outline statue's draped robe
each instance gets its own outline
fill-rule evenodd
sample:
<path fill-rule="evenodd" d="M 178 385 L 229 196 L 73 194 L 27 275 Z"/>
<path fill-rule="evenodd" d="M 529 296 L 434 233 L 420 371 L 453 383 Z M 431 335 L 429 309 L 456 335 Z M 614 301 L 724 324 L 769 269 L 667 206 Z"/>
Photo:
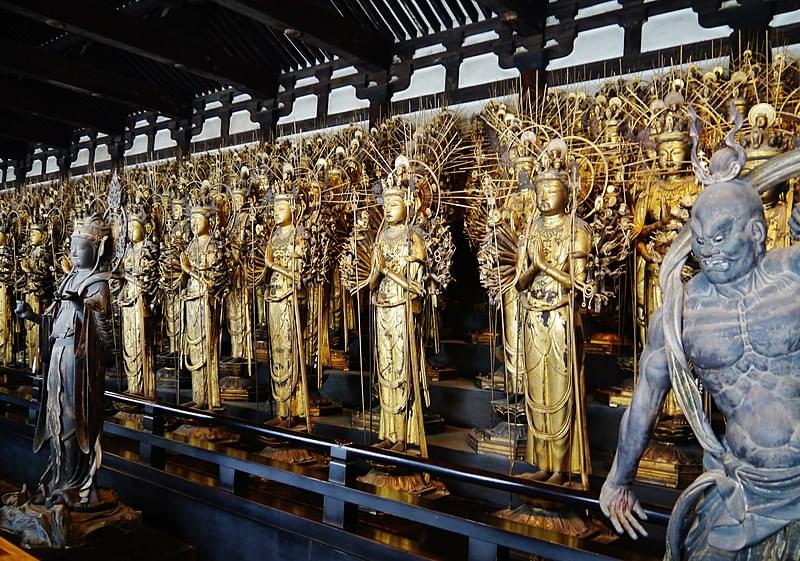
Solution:
<path fill-rule="evenodd" d="M 95 484 L 94 476 L 100 463 L 100 440 L 103 423 L 104 359 L 113 353 L 113 336 L 110 323 L 110 297 L 108 285 L 109 272 L 94 273 L 81 283 L 74 270 L 64 280 L 56 296 L 56 301 L 42 317 L 42 358 L 48 360 L 44 392 L 35 430 L 34 447 L 35 453 L 48 441 L 51 449 L 49 468 L 41 479 L 48 496 L 60 495 L 72 505 L 84 500 L 91 503 Z M 62 294 L 67 290 L 78 294 L 78 300 L 62 299 Z"/>
<path fill-rule="evenodd" d="M 421 311 L 421 303 L 418 297 L 410 294 L 394 280 L 384 276 L 381 280 L 375 295 L 375 330 L 377 361 L 377 379 L 381 413 L 380 418 L 379 438 L 395 442 L 405 442 L 409 444 L 418 444 L 420 440 L 417 408 L 412 405 L 412 376 L 420 376 L 420 385 L 424 384 L 424 359 L 420 334 L 419 315 Z M 379 235 L 376 251 L 380 252 L 386 267 L 402 278 L 406 278 L 406 268 L 412 281 L 421 283 L 422 269 L 418 263 L 405 263 L 413 241 L 409 238 L 408 227 L 397 228 L 398 235 L 389 236 L 386 229 Z"/>
<path fill-rule="evenodd" d="M 123 285 L 118 300 L 121 316 L 122 342 L 122 365 L 128 382 L 127 393 L 145 396 L 150 399 L 156 399 L 156 387 L 152 338 L 152 320 L 145 285 L 141 277 L 144 273 L 142 267 L 147 263 L 152 263 L 152 259 L 143 242 L 129 246 L 123 261 L 125 275 Z"/>
<path fill-rule="evenodd" d="M 219 366 L 219 341 L 221 320 L 217 298 L 212 292 L 220 253 L 219 249 L 211 236 L 203 236 L 192 240 L 188 246 L 186 252 L 191 269 L 199 278 L 190 275 L 182 295 L 183 306 L 182 311 L 183 356 L 184 366 L 191 372 L 193 401 L 196 407 L 221 407 L 218 370 Z"/>
<path fill-rule="evenodd" d="M 525 397 L 528 426 L 527 461 L 546 472 L 581 474 L 587 469 L 588 463 L 585 453 L 586 435 L 582 431 L 586 424 L 581 422 L 582 409 L 576 401 L 576 394 L 583 391 L 582 355 L 575 332 L 579 327 L 579 316 L 571 310 L 569 291 L 554 278 L 539 270 L 527 291 L 520 294 L 521 336 L 525 374 Z M 555 228 L 545 228 L 541 218 L 532 222 L 522 239 L 527 257 L 525 268 L 530 266 L 532 253 L 539 244 L 549 266 L 564 272 L 569 272 L 569 254 L 571 243 L 570 220 L 565 220 Z M 580 221 L 577 227 L 586 227 Z"/>
<path fill-rule="evenodd" d="M 267 304 L 267 319 L 270 347 L 270 370 L 272 393 L 276 403 L 277 415 L 283 417 L 306 415 L 305 393 L 302 387 L 300 376 L 300 361 L 305 359 L 300 352 L 298 342 L 298 326 L 297 321 L 303 292 L 285 274 L 272 270 L 265 296 Z M 271 239 L 273 263 L 289 271 L 299 270 L 298 260 L 295 256 L 296 229 L 292 228 L 283 232 L 276 230 Z"/>

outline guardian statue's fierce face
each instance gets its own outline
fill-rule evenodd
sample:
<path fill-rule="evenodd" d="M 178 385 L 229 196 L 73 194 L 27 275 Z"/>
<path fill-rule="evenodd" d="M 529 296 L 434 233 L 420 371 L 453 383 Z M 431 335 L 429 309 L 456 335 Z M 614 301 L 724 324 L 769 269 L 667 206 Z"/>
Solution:
<path fill-rule="evenodd" d="M 736 281 L 754 269 L 765 253 L 766 225 L 762 203 L 758 195 L 749 185 L 736 181 L 731 181 L 708 186 L 698 198 L 693 208 L 691 221 L 692 249 L 699 262 L 702 271 L 713 284 L 725 284 Z"/>

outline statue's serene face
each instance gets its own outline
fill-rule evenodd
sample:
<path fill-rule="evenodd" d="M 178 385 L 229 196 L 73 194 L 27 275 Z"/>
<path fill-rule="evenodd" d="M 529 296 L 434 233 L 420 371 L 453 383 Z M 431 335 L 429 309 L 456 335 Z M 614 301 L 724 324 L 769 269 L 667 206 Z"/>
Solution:
<path fill-rule="evenodd" d="M 171 209 L 172 213 L 172 219 L 177 221 L 181 219 L 183 215 L 183 205 L 179 203 L 173 203 Z"/>
<path fill-rule="evenodd" d="M 195 236 L 207 234 L 209 225 L 208 219 L 204 214 L 197 212 L 191 214 L 191 228 L 192 232 Z"/>
<path fill-rule="evenodd" d="M 736 205 L 736 200 L 715 202 L 718 204 L 704 204 L 694 208 L 691 221 L 692 241 L 692 249 L 699 262 L 701 269 L 713 284 L 724 284 L 737 280 L 754 269 L 761 254 L 766 233 L 763 225 L 756 214 L 746 212 Z"/>
<path fill-rule="evenodd" d="M 71 238 L 70 251 L 70 255 L 73 266 L 79 270 L 86 270 L 90 269 L 94 266 L 95 258 L 95 249 L 92 242 L 82 237 L 74 236 Z"/>
<path fill-rule="evenodd" d="M 536 189 L 537 207 L 542 215 L 547 216 L 562 214 L 566 206 L 566 187 L 560 180 L 550 180 L 548 181 L 541 181 L 536 184 Z"/>
<path fill-rule="evenodd" d="M 385 221 L 390 225 L 395 225 L 405 222 L 406 218 L 406 209 L 403 197 L 396 195 L 391 195 L 384 198 L 383 208 Z"/>
<path fill-rule="evenodd" d="M 133 243 L 138 243 L 144 240 L 144 228 L 142 224 L 137 221 L 133 220 L 128 223 L 128 234 L 130 238 Z"/>
<path fill-rule="evenodd" d="M 243 193 L 239 192 L 234 192 L 231 199 L 233 209 L 236 211 L 240 210 L 244 204 L 244 197 Z"/>
<path fill-rule="evenodd" d="M 680 169 L 687 160 L 688 154 L 688 146 L 682 142 L 669 142 L 661 145 L 658 149 L 659 167 L 664 170 L 673 170 Z"/>
<path fill-rule="evenodd" d="M 273 206 L 273 218 L 276 225 L 283 226 L 291 224 L 292 220 L 292 211 L 290 201 L 281 199 L 276 201 Z"/>
<path fill-rule="evenodd" d="M 30 241 L 32 245 L 37 246 L 41 245 L 44 241 L 44 234 L 39 228 L 35 228 L 30 230 Z"/>

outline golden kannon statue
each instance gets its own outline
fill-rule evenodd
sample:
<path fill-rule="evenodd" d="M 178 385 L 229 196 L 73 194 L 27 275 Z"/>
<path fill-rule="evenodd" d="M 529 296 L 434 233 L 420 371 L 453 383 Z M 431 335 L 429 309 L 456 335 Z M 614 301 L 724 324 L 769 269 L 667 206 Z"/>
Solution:
<path fill-rule="evenodd" d="M 296 199 L 291 187 L 292 168 L 287 165 L 284 170 L 283 190 L 274 194 L 273 207 L 274 229 L 268 241 L 265 257 L 265 264 L 267 271 L 267 286 L 265 294 L 269 340 L 271 388 L 276 407 L 276 416 L 271 423 L 286 426 L 297 418 L 305 418 L 308 424 L 308 389 L 307 385 L 302 312 L 305 302 L 301 273 L 306 250 L 301 228 L 295 225 Z"/>
<path fill-rule="evenodd" d="M 146 238 L 146 227 L 147 219 L 144 213 L 131 213 L 128 219 L 128 241 L 121 265 L 122 284 L 117 299 L 121 317 L 121 351 L 122 367 L 128 383 L 128 393 L 144 396 L 149 399 L 156 399 L 156 387 L 154 353 L 154 332 L 151 305 L 157 282 L 157 263 L 151 243 Z"/>
<path fill-rule="evenodd" d="M 181 324 L 183 366 L 191 373 L 193 406 L 199 408 L 217 408 L 221 406 L 219 382 L 219 348 L 221 321 L 221 285 L 225 275 L 225 262 L 222 248 L 210 231 L 211 207 L 196 203 L 190 211 L 190 221 L 193 237 L 181 255 L 181 268 L 186 278 L 185 286 L 181 294 L 182 309 Z"/>
<path fill-rule="evenodd" d="M 646 343 L 648 323 L 652 313 L 663 305 L 659 280 L 659 274 L 662 261 L 670 244 L 688 218 L 688 212 L 700 189 L 690 167 L 688 121 L 682 113 L 683 97 L 677 92 L 671 92 L 663 100 L 656 100 L 651 105 L 652 122 L 650 132 L 656 144 L 657 168 L 646 172 L 645 184 L 639 188 L 635 202 L 632 236 L 636 249 L 635 279 L 636 315 L 641 346 Z"/>
<path fill-rule="evenodd" d="M 160 251 L 158 256 L 159 272 L 158 279 L 163 327 L 164 332 L 167 338 L 168 352 L 177 353 L 180 347 L 180 338 L 182 303 L 180 295 L 180 285 L 182 274 L 180 263 L 180 257 L 186 247 L 190 234 L 187 221 L 184 216 L 184 200 L 177 193 L 173 193 L 169 205 L 169 214 L 164 229 L 165 233 L 160 242 Z"/>
<path fill-rule="evenodd" d="M 408 161 L 401 156 L 382 193 L 383 200 L 384 226 L 378 234 L 372 252 L 372 264 L 368 283 L 374 305 L 377 385 L 380 405 L 379 446 L 404 452 L 408 445 L 419 445 L 424 436 L 421 396 L 417 393 L 425 375 L 425 363 L 419 318 L 422 310 L 423 284 L 426 256 L 425 244 L 418 230 L 408 223 L 407 194 Z"/>
<path fill-rule="evenodd" d="M 525 374 L 525 399 L 528 428 L 527 461 L 539 468 L 530 478 L 560 485 L 567 483 L 571 476 L 579 475 L 584 485 L 590 469 L 584 408 L 582 398 L 584 393 L 582 350 L 578 334 L 579 318 L 573 301 L 575 292 L 586 280 L 587 261 L 591 245 L 591 236 L 587 225 L 567 212 L 568 201 L 566 163 L 567 145 L 557 138 L 548 144 L 542 159 L 543 165 L 535 180 L 535 191 L 540 216 L 529 223 L 520 239 L 517 268 L 517 289 L 519 293 L 521 336 Z"/>
<path fill-rule="evenodd" d="M 35 314 L 41 314 L 46 306 L 48 292 L 50 288 L 52 274 L 50 268 L 52 260 L 45 244 L 47 237 L 47 231 L 44 225 L 35 222 L 30 225 L 27 251 L 21 261 L 20 265 L 24 275 L 24 284 L 23 288 L 24 300 L 31 308 Z M 39 325 L 34 323 L 27 326 L 26 337 L 26 345 L 28 365 L 34 372 L 38 371 L 40 365 L 40 332 Z"/>
<path fill-rule="evenodd" d="M 13 299 L 15 263 L 14 240 L 5 224 L 0 222 L 0 365 L 11 365 L 14 361 L 13 303 Z"/>
<path fill-rule="evenodd" d="M 230 276 L 230 288 L 225 300 L 225 308 L 231 347 L 231 358 L 251 360 L 253 356 L 252 339 L 252 304 L 244 270 L 248 241 L 250 234 L 249 230 L 251 226 L 249 210 L 245 205 L 246 192 L 242 184 L 237 184 L 231 191 L 230 196 L 232 216 L 228 225 L 228 237 L 231 261 Z"/>
<path fill-rule="evenodd" d="M 788 146 L 787 138 L 776 128 L 777 114 L 775 108 L 769 103 L 761 102 L 752 106 L 747 115 L 750 132 L 744 135 L 741 144 L 745 149 L 747 157 L 742 173 L 746 175 L 763 163 L 786 150 Z M 793 191 L 785 182 L 773 187 L 762 194 L 762 198 L 767 225 L 767 249 L 787 247 L 792 243 L 789 227 L 789 221 L 793 206 Z"/>

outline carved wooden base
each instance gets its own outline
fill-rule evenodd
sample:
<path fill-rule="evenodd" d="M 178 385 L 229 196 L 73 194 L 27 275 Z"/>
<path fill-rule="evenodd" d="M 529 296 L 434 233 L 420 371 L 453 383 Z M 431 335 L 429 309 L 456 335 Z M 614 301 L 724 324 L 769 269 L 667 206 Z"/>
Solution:
<path fill-rule="evenodd" d="M 636 479 L 641 482 L 673 488 L 685 488 L 703 472 L 702 457 L 702 450 L 697 445 L 676 445 L 652 441 L 644 452 L 637 471 Z"/>
<path fill-rule="evenodd" d="M 196 442 L 196 443 L 209 442 L 217 444 L 226 444 L 238 442 L 241 438 L 241 435 L 217 427 L 195 426 L 183 424 L 176 428 L 173 433 L 182 437 L 189 443 Z"/>
<path fill-rule="evenodd" d="M 256 454 L 256 455 L 265 457 L 274 460 L 295 465 L 303 465 L 326 464 L 329 458 L 323 455 L 304 448 L 296 447 L 290 445 L 282 446 L 278 444 L 274 446 L 268 446 Z"/>
<path fill-rule="evenodd" d="M 611 530 L 598 520 L 557 504 L 541 501 L 530 500 L 515 508 L 508 508 L 494 512 L 493 516 L 535 527 L 582 539 L 590 539 L 605 543 L 610 543 L 618 538 Z"/>
<path fill-rule="evenodd" d="M 392 470 L 381 467 L 375 467 L 366 474 L 357 478 L 359 482 L 371 485 L 379 488 L 408 493 L 413 495 L 422 496 L 428 499 L 434 499 L 448 496 L 449 492 L 442 482 L 430 479 L 429 474 L 417 472 L 407 472 L 399 470 Z"/>
<path fill-rule="evenodd" d="M 23 547 L 60 549 L 79 546 L 93 533 L 103 528 L 112 527 L 123 529 L 133 529 L 141 523 L 141 513 L 130 508 L 121 503 L 113 491 L 101 488 L 98 492 L 101 506 L 90 511 L 80 511 L 74 510 L 63 504 L 48 505 L 44 504 L 33 504 L 25 492 L 7 494 L 3 498 L 4 506 L 0 507 L 0 527 L 9 532 L 19 536 Z"/>

